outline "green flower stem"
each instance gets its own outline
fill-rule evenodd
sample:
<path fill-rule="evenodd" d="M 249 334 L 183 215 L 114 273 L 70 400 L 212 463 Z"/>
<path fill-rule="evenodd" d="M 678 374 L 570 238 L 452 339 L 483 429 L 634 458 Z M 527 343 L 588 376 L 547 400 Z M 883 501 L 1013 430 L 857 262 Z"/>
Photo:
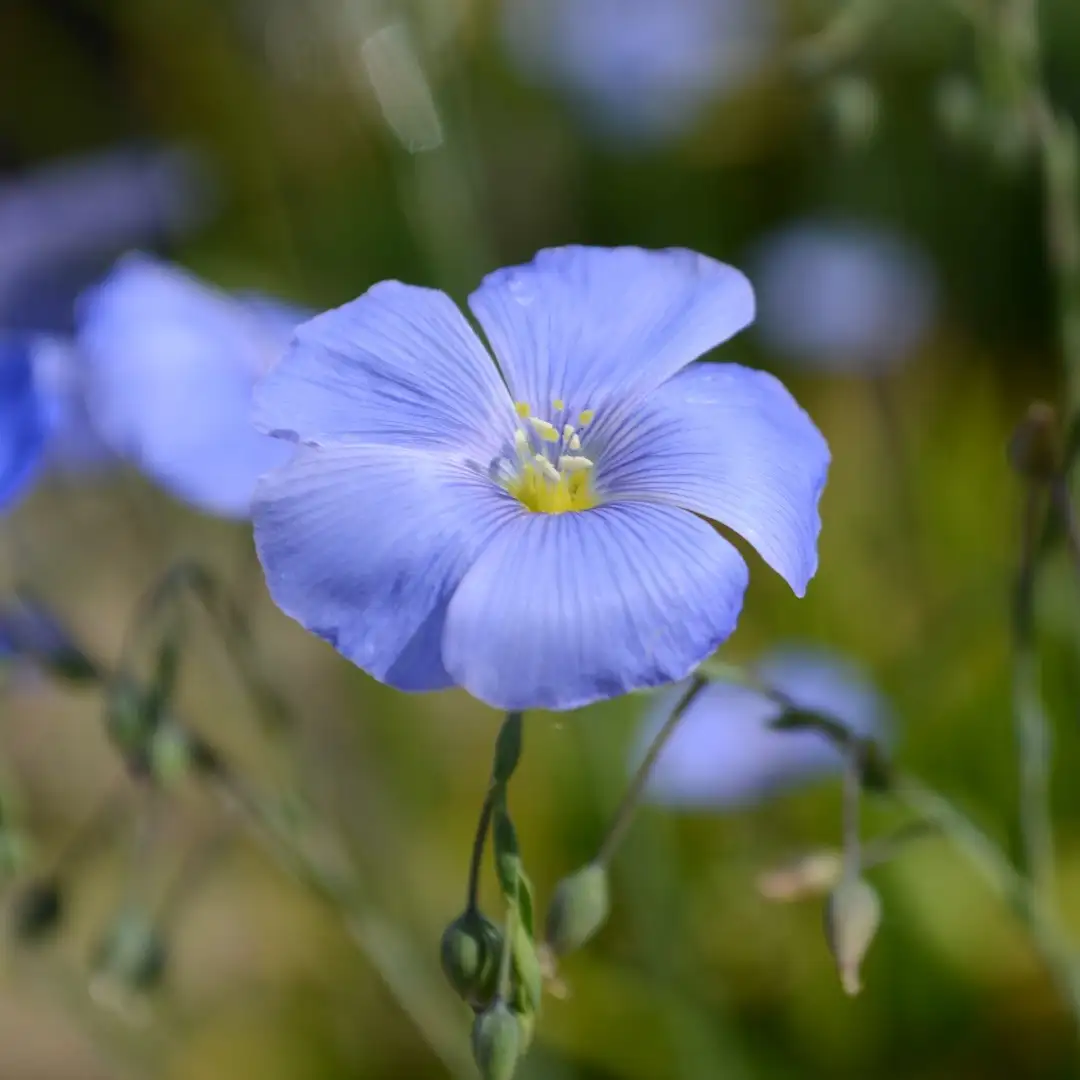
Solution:
<path fill-rule="evenodd" d="M 466 912 L 470 913 L 478 910 L 479 880 L 486 840 L 495 806 L 497 793 L 496 786 L 492 784 L 486 794 L 481 810 L 473 843 L 469 869 L 467 889 Z"/>
<path fill-rule="evenodd" d="M 843 779 L 843 877 L 845 881 L 854 881 L 860 877 L 863 865 L 863 858 L 860 835 L 861 770 L 857 749 L 853 744 L 847 750 Z"/>
<path fill-rule="evenodd" d="M 1076 1022 L 1080 1025 L 1080 958 L 1075 947 L 1065 934 L 1055 913 L 1025 875 L 1016 869 L 997 844 L 947 798 L 910 777 L 899 779 L 894 789 L 897 799 L 924 820 L 934 824 L 1003 900 L 1028 929 L 1035 945 L 1067 1001 Z"/>
<path fill-rule="evenodd" d="M 699 672 L 692 677 L 691 683 L 678 702 L 651 744 L 629 785 L 601 844 L 594 862 L 601 866 L 607 866 L 624 837 L 633 817 L 654 765 L 664 747 L 688 708 L 711 680 L 706 674 Z"/>
<path fill-rule="evenodd" d="M 1014 593 L 1013 624 L 1013 700 L 1020 769 L 1020 822 L 1028 873 L 1034 889 L 1042 894 L 1047 904 L 1052 902 L 1055 881 L 1053 836 L 1049 801 L 1050 727 L 1041 699 L 1035 638 L 1034 595 L 1037 567 L 1037 539 L 1041 521 L 1041 494 L 1037 486 L 1029 483 L 1025 492 L 1021 528 L 1021 552 Z"/>

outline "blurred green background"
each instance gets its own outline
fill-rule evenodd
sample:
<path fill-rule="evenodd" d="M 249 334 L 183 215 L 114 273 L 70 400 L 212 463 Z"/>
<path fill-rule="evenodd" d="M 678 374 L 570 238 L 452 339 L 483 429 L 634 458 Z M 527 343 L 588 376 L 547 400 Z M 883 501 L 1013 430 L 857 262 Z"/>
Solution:
<path fill-rule="evenodd" d="M 944 87 L 979 77 L 971 30 L 947 0 L 903 0 L 822 72 L 801 75 L 789 51 L 837 14 L 828 3 L 778 3 L 768 56 L 738 88 L 719 97 L 678 137 L 644 145 L 609 139 L 568 96 L 525 77 L 503 46 L 496 0 L 4 0 L 0 5 L 0 169 L 11 180 L 46 162 L 142 140 L 190 146 L 203 157 L 213 201 L 205 223 L 167 253 L 210 279 L 328 308 L 389 277 L 445 288 L 461 300 L 484 272 L 560 242 L 686 246 L 743 266 L 772 229 L 802 217 L 838 216 L 892 228 L 926 252 L 937 275 L 938 316 L 912 356 L 870 378 L 791 365 L 747 333 L 721 356 L 777 371 L 826 433 L 835 458 L 823 504 L 820 572 L 801 602 L 754 557 L 744 616 L 724 655 L 747 662 L 776 642 L 803 640 L 832 646 L 867 666 L 896 709 L 899 760 L 954 799 L 1012 852 L 1017 846 L 1008 617 L 1021 493 L 1004 455 L 1008 434 L 1033 397 L 1054 398 L 1061 385 L 1035 164 L 972 136 L 963 115 L 943 114 Z M 110 790 L 123 809 L 106 839 L 65 878 L 70 916 L 53 942 L 0 949 L 0 1077 L 340 1078 L 448 1076 L 421 1027 L 468 1061 L 468 1012 L 441 986 L 438 934 L 462 906 L 468 851 L 500 717 L 458 693 L 409 698 L 375 684 L 279 614 L 263 593 L 246 528 L 201 518 L 129 476 L 85 486 L 54 477 L 5 525 L 5 575 L 34 585 L 102 657 L 116 657 L 136 600 L 175 558 L 196 554 L 249 597 L 262 662 L 300 717 L 297 726 L 271 747 L 209 632 L 193 644 L 182 686 L 182 710 L 264 792 L 305 791 L 320 823 L 294 822 L 305 843 L 326 842 L 324 820 L 348 838 L 371 916 L 357 945 L 337 915 L 277 865 L 254 830 L 196 783 L 157 800 L 127 780 L 102 731 L 100 697 L 16 672 L 4 698 L 3 761 L 42 866 L 57 856 Z M 738 813 L 643 811 L 616 863 L 614 916 L 602 936 L 563 966 L 568 996 L 549 1000 L 522 1076 L 531 1080 L 1052 1077 L 1076 1075 L 1075 1026 L 1021 927 L 944 842 L 926 839 L 874 874 L 886 911 L 858 999 L 844 997 L 822 937 L 820 903 L 770 904 L 756 890 L 758 873 L 795 853 L 839 841 L 839 791 L 825 783 Z M 529 716 L 526 757 L 511 793 L 527 864 L 542 902 L 558 879 L 591 856 L 620 792 L 644 700 L 634 698 L 563 717 Z M 1080 937 L 1080 709 L 1078 581 L 1064 555 L 1049 558 L 1037 598 L 1047 703 L 1055 724 L 1055 801 L 1063 918 Z M 163 986 L 144 1000 L 117 1000 L 90 979 L 88 961 L 102 927 L 130 894 L 155 903 L 167 892 L 169 965 Z M 1072 0 L 1042 3 L 1046 77 L 1056 102 L 1080 110 L 1080 7 Z M 376 971 L 385 962 L 417 984 L 422 1016 L 410 1017 Z M 885 827 L 896 815 L 870 807 L 868 825 Z"/>

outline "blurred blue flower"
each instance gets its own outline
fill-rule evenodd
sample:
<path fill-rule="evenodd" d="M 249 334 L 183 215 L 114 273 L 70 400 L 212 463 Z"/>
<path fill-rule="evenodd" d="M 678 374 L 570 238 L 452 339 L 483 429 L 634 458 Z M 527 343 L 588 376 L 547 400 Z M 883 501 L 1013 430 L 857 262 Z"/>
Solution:
<path fill-rule="evenodd" d="M 507 50 L 528 79 L 538 84 L 553 87 L 570 95 L 598 129 L 621 141 L 647 143 L 677 137 L 689 130 L 712 101 L 747 81 L 762 64 L 772 44 L 774 14 L 771 0 L 502 0 L 502 31 Z"/>
<path fill-rule="evenodd" d="M 816 569 L 819 499 L 830 459 L 824 438 L 779 382 L 770 375 L 733 365 L 693 362 L 752 321 L 754 294 L 740 271 L 690 251 L 569 247 L 539 252 L 532 263 L 491 273 L 469 300 L 503 374 L 446 294 L 391 281 L 299 327 L 289 352 L 256 391 L 256 418 L 262 429 L 301 443 L 291 464 L 260 482 L 254 511 L 256 541 L 271 593 L 280 607 L 376 678 L 406 690 L 429 690 L 458 684 L 495 707 L 565 709 L 684 677 L 733 632 L 741 606 L 749 569 L 708 518 L 740 532 L 800 596 Z"/>
<path fill-rule="evenodd" d="M 20 336 L 2 336 L 0 340 L 0 511 L 8 510 L 28 488 L 42 463 L 49 429 L 47 409 L 35 380 L 30 340 Z"/>
<path fill-rule="evenodd" d="M 754 274 L 759 300 L 759 331 L 767 348 L 778 355 L 830 372 L 873 372 L 912 355 L 928 331 L 936 311 L 936 280 L 929 260 L 898 234 L 865 225 L 807 220 L 779 231 L 760 245 Z"/>
<path fill-rule="evenodd" d="M 247 517 L 257 477 L 289 458 L 289 448 L 255 431 L 250 422 L 254 382 L 281 354 L 295 325 L 306 313 L 264 298 L 227 295 L 177 268 L 136 253 L 123 258 L 104 282 L 84 295 L 78 307 L 78 345 L 84 357 L 87 402 L 91 417 L 107 444 L 176 496 L 209 513 L 230 517 Z"/>
<path fill-rule="evenodd" d="M 206 215 L 208 189 L 200 162 L 189 152 L 174 148 L 128 147 L 50 163 L 0 184 L 0 327 L 30 332 L 71 333 L 72 306 L 79 291 L 100 276 L 117 255 L 135 245 L 150 245 L 191 228 Z"/>
<path fill-rule="evenodd" d="M 654 765 L 649 791 L 651 800 L 671 805 L 728 807 L 754 803 L 793 785 L 837 773 L 842 767 L 842 754 L 820 733 L 809 731 L 775 731 L 768 725 L 781 714 L 781 707 L 761 692 L 745 686 L 719 682 L 709 685 L 690 706 Z M 832 653 L 814 648 L 795 647 L 772 652 L 756 669 L 764 684 L 781 692 L 801 708 L 827 714 L 862 736 L 887 734 L 888 708 L 866 677 L 854 664 Z M 637 760 L 662 725 L 679 695 L 663 694 L 645 721 Z"/>

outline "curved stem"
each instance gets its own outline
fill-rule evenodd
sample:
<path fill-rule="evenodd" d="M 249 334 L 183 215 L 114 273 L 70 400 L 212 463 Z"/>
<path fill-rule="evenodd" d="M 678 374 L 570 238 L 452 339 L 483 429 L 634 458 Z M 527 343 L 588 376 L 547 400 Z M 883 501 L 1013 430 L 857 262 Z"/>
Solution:
<path fill-rule="evenodd" d="M 485 845 L 495 805 L 496 788 L 492 785 L 486 794 L 481 810 L 473 843 L 468 876 L 466 908 L 466 913 L 474 913 L 478 908 L 479 879 Z"/>
<path fill-rule="evenodd" d="M 594 861 L 598 865 L 607 865 L 610 861 L 626 833 L 657 758 L 688 708 L 709 682 L 707 676 L 697 672 L 692 678 L 691 683 L 678 702 L 654 739 L 631 781 L 615 814 Z"/>

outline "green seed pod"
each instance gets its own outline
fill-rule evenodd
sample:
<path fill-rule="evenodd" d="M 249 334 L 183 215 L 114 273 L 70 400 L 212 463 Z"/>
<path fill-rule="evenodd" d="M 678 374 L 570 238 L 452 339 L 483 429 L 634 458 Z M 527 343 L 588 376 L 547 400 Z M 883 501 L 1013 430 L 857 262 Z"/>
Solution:
<path fill-rule="evenodd" d="M 475 1018 L 472 1031 L 472 1045 L 474 1058 L 483 1080 L 512 1080 L 521 1051 L 521 1032 L 518 1020 L 505 1002 L 497 998 L 489 1008 Z"/>
<path fill-rule="evenodd" d="M 493 994 L 502 942 L 501 931 L 486 917 L 476 909 L 465 912 L 452 922 L 443 933 L 440 945 L 440 958 L 443 971 L 454 990 L 467 1002 L 486 1002 Z"/>
<path fill-rule="evenodd" d="M 545 930 L 545 940 L 555 954 L 564 955 L 582 946 L 596 934 L 606 921 L 610 908 L 610 899 L 607 872 L 602 865 L 590 864 L 563 880 L 557 886 L 548 911 Z"/>
<path fill-rule="evenodd" d="M 30 882 L 15 899 L 12 911 L 13 932 L 21 941 L 37 943 L 56 929 L 64 915 L 64 896 L 60 880 L 50 877 Z"/>
<path fill-rule="evenodd" d="M 881 921 L 881 903 L 878 895 L 871 885 L 861 879 L 845 879 L 835 888 L 828 898 L 825 909 L 825 930 L 827 942 L 836 962 L 842 986 L 847 994 L 854 996 L 861 991 L 860 968 Z"/>
<path fill-rule="evenodd" d="M 137 911 L 129 911 L 120 915 L 108 929 L 96 949 L 94 967 L 102 975 L 113 978 L 126 989 L 133 991 L 148 991 L 158 985 L 165 971 L 166 951 L 161 935 L 147 914 Z"/>

